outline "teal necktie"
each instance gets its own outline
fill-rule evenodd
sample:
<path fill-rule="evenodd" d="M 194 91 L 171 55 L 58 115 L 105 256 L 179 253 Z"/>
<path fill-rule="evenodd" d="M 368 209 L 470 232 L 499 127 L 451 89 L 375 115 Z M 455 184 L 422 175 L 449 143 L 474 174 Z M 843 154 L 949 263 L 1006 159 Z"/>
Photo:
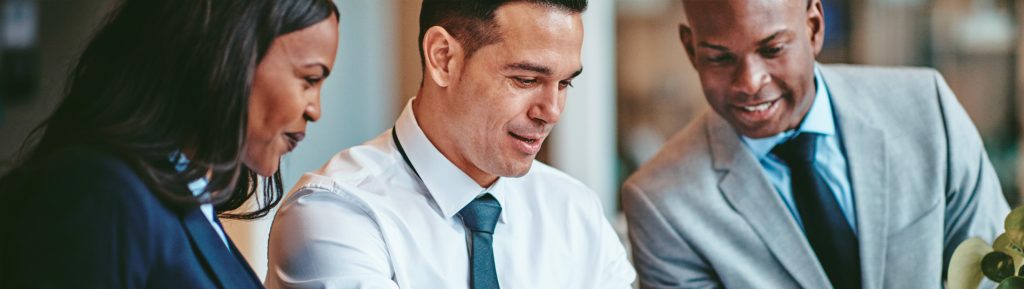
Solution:
<path fill-rule="evenodd" d="M 471 202 L 458 213 L 466 227 L 472 233 L 470 264 L 471 270 L 470 283 L 472 289 L 499 289 L 495 267 L 492 247 L 494 230 L 501 211 L 501 207 L 497 200 L 490 194 L 485 194 Z"/>

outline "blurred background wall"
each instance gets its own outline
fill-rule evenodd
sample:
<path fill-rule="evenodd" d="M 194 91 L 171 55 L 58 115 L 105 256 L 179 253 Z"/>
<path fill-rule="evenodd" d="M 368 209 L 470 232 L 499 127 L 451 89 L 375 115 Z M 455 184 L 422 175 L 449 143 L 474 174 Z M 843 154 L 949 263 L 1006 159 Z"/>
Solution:
<path fill-rule="evenodd" d="M 677 38 L 682 11 L 678 0 L 594 0 L 585 16 L 584 73 L 571 91 L 564 116 L 539 158 L 580 179 L 601 195 L 609 219 L 624 233 L 618 202 L 618 186 L 628 175 L 655 153 L 662 143 L 707 107 L 697 78 Z M 1022 4 L 1012 0 L 823 0 L 827 22 L 826 47 L 819 60 L 826 63 L 930 66 L 941 71 L 980 130 L 1011 206 L 1020 203 L 1020 138 L 1024 115 L 1020 113 L 1024 99 L 1024 62 L 1017 56 L 1024 51 L 1021 35 Z M 323 118 L 310 126 L 307 140 L 281 163 L 286 187 L 292 185 L 302 173 L 318 168 L 337 151 L 372 138 L 392 125 L 395 116 L 417 90 L 421 76 L 417 46 L 419 0 L 335 0 L 341 11 L 340 45 L 334 74 L 327 80 L 322 97 Z M 65 74 L 114 0 L 0 0 L 0 173 L 7 171 L 25 136 L 59 104 Z M 261 277 L 266 272 L 266 242 L 271 217 L 257 222 L 224 222 L 227 229 Z M 31 45 L 23 46 L 24 34 L 29 34 Z"/>

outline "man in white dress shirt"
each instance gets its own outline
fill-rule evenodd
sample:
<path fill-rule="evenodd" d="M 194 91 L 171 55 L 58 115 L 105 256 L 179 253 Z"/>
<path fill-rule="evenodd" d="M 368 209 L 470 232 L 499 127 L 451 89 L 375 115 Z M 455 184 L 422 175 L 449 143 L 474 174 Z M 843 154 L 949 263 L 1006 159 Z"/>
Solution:
<path fill-rule="evenodd" d="M 582 71 L 580 56 L 583 34 L 581 13 L 586 9 L 586 0 L 521 0 L 517 1 L 425 0 L 422 7 L 420 40 L 424 77 L 419 94 L 408 102 L 392 129 L 363 144 L 340 152 L 320 170 L 304 175 L 278 212 L 271 231 L 267 283 L 268 288 L 602 288 L 629 289 L 636 276 L 619 239 L 603 215 L 597 194 L 575 179 L 534 159 L 544 140 L 559 119 L 571 81 Z"/>

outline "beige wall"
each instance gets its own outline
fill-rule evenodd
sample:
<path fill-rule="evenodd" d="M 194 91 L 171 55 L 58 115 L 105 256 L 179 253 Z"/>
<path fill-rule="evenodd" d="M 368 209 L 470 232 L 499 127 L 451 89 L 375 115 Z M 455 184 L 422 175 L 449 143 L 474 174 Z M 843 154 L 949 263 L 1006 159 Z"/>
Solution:
<path fill-rule="evenodd" d="M 395 113 L 399 112 L 404 106 L 409 98 L 416 94 L 420 86 L 422 75 L 418 45 L 419 21 L 420 2 L 411 0 L 399 0 L 400 4 L 396 8 L 397 30 L 396 41 L 397 45 L 398 73 L 397 79 L 400 80 L 399 90 L 400 94 L 396 95 L 395 106 Z"/>

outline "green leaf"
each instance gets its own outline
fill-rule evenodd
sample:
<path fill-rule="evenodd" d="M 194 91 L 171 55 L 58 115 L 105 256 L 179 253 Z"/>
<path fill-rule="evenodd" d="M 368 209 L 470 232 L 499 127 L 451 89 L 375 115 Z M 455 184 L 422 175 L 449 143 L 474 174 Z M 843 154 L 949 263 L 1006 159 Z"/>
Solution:
<path fill-rule="evenodd" d="M 955 250 L 951 258 L 948 270 L 948 277 L 947 284 L 949 289 L 977 289 L 983 276 L 981 268 L 981 261 L 986 254 L 993 252 L 993 248 L 980 238 L 974 237 L 963 241 Z"/>
<path fill-rule="evenodd" d="M 990 279 L 996 282 L 1000 282 L 1007 278 L 1015 275 L 1015 269 L 1013 259 L 1011 256 L 999 251 L 994 251 L 985 255 L 982 260 L 981 265 L 983 274 Z"/>
<path fill-rule="evenodd" d="M 1004 279 L 996 289 L 1024 289 L 1024 277 L 1016 276 Z"/>

